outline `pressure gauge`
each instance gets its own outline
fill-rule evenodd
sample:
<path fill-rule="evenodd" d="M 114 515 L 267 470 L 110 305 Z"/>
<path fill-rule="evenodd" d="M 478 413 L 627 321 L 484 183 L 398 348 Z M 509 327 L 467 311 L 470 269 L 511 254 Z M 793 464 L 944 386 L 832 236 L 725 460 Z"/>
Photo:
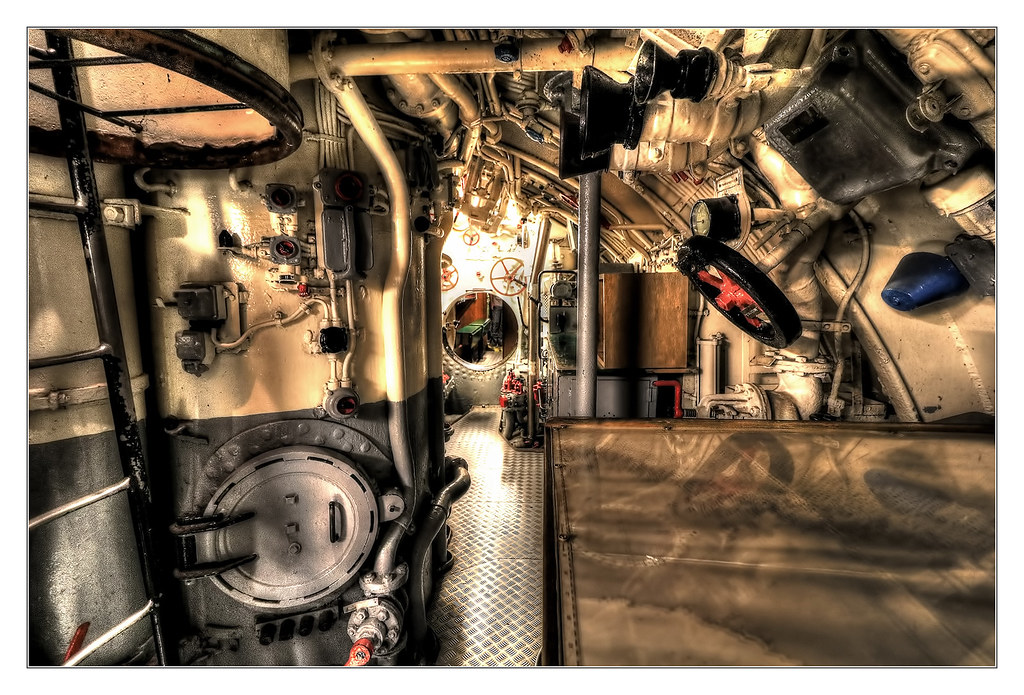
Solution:
<path fill-rule="evenodd" d="M 723 197 L 698 200 L 692 207 L 690 223 L 694 235 L 706 236 L 724 243 L 738 239 L 742 232 L 742 226 L 740 204 L 737 195 L 728 195 Z"/>

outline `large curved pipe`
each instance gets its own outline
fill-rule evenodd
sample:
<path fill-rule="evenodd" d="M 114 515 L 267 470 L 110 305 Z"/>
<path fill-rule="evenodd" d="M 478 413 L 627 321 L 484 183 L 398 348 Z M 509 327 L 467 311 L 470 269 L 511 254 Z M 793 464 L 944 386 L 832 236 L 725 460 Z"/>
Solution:
<path fill-rule="evenodd" d="M 446 96 L 456 104 L 459 110 L 460 118 L 465 125 L 470 128 L 480 124 L 481 115 L 476 98 L 462 83 L 458 78 L 448 74 L 430 74 L 430 78 Z M 481 124 L 492 138 L 496 138 L 500 131 L 498 125 L 493 122 L 487 122 Z"/>
<path fill-rule="evenodd" d="M 520 59 L 512 62 L 504 62 L 495 57 L 494 44 L 489 41 L 471 41 L 427 43 L 357 44 L 331 47 L 328 70 L 349 77 L 389 75 L 442 73 L 450 74 L 467 73 L 577 71 L 589 65 L 604 71 L 624 71 L 629 68 L 636 51 L 628 46 L 623 39 L 603 39 L 595 42 L 594 50 L 586 54 L 574 50 L 563 54 L 559 47 L 561 42 L 555 38 L 525 39 L 520 44 Z M 291 57 L 290 78 L 293 83 L 318 77 L 318 69 L 307 56 L 300 55 Z"/>
<path fill-rule="evenodd" d="M 354 81 L 331 72 L 324 54 L 326 35 L 322 33 L 315 38 L 313 52 L 314 65 L 321 80 L 336 97 L 383 173 L 388 188 L 392 217 L 392 243 L 390 260 L 382 297 L 382 323 L 384 344 L 389 436 L 397 474 L 405 494 L 405 511 L 392 524 L 381 543 L 374 570 L 381 576 L 393 573 L 399 543 L 411 524 L 415 514 L 418 499 L 408 427 L 408 408 L 406 386 L 403 320 L 403 299 L 410 266 L 411 246 L 411 215 L 408 186 L 399 161 Z"/>
<path fill-rule="evenodd" d="M 410 570 L 410 609 L 408 614 L 410 635 L 414 644 L 419 644 L 424 638 L 428 630 L 427 613 L 427 606 L 431 585 L 431 566 L 429 561 L 433 553 L 435 537 L 441 533 L 453 505 L 470 487 L 471 481 L 467 462 L 463 459 L 451 459 L 450 469 L 452 480 L 440 490 L 422 524 L 414 545 Z M 442 557 L 436 560 L 442 564 L 446 558 Z"/>

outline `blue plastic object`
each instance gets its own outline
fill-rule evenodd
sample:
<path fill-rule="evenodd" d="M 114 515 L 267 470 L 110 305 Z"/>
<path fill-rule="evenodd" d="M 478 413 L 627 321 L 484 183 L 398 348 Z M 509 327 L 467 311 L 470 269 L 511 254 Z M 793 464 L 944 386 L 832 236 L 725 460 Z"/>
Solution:
<path fill-rule="evenodd" d="M 895 269 L 881 295 L 886 304 L 899 311 L 909 311 L 928 304 L 963 293 L 970 285 L 948 257 L 926 252 L 914 252 L 905 256 Z"/>

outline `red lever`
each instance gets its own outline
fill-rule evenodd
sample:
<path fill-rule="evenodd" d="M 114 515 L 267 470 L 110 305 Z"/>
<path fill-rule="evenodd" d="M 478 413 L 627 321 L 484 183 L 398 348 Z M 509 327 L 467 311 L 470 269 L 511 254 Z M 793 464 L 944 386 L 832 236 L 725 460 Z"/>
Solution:
<path fill-rule="evenodd" d="M 720 290 L 714 300 L 716 305 L 722 310 L 726 312 L 737 307 L 750 324 L 755 328 L 759 328 L 762 322 L 750 314 L 762 311 L 758 305 L 744 289 L 727 276 L 719 278 L 712 275 L 705 270 L 701 270 L 697 274 L 698 279 Z"/>
<path fill-rule="evenodd" d="M 70 661 L 81 649 L 90 626 L 90 622 L 83 622 L 76 630 L 69 645 L 64 658 L 64 663 Z"/>
<path fill-rule="evenodd" d="M 356 641 L 350 651 L 349 659 L 344 666 L 364 666 L 368 664 L 373 654 L 373 644 L 369 639 L 365 638 Z"/>

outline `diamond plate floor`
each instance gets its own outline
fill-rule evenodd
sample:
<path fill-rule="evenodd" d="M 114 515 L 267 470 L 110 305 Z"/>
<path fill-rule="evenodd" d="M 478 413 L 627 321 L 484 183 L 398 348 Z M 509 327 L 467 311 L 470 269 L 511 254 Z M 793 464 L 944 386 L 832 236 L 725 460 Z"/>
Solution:
<path fill-rule="evenodd" d="M 499 407 L 476 407 L 455 424 L 455 433 L 446 446 L 446 455 L 462 457 L 468 462 L 473 485 L 455 505 L 448 522 L 452 529 L 451 551 L 457 560 L 439 587 L 429 618 L 441 644 L 437 666 L 536 666 L 541 647 L 542 629 L 543 450 L 515 450 L 498 433 Z"/>

